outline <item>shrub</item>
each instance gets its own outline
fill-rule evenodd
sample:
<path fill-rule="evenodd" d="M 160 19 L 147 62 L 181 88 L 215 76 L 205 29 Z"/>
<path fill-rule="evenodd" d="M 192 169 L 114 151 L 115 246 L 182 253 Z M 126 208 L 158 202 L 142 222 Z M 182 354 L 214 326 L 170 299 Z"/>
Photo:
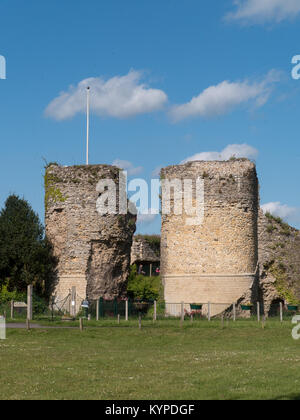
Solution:
<path fill-rule="evenodd" d="M 270 233 L 271 233 L 275 230 L 277 230 L 277 228 L 271 224 L 270 223 L 267 227 L 267 232 Z"/>
<path fill-rule="evenodd" d="M 9 291 L 8 288 L 7 284 L 4 284 L 0 290 L 0 302 L 3 303 L 7 303 L 13 300 L 15 301 L 26 302 L 27 299 L 26 294 L 15 291 Z"/>
<path fill-rule="evenodd" d="M 131 268 L 131 272 L 129 277 L 127 291 L 129 297 L 133 299 L 146 300 L 158 300 L 161 294 L 161 281 L 160 276 L 150 277 L 145 277 L 147 276 L 137 274 L 137 268 L 135 264 Z"/>
<path fill-rule="evenodd" d="M 2 304 L 6 304 L 12 302 L 10 301 L 21 302 L 27 303 L 27 294 L 23 292 L 19 292 L 15 290 L 11 291 L 8 290 L 8 288 L 7 284 L 4 284 L 0 290 L 0 303 Z M 36 314 L 43 314 L 47 311 L 48 307 L 48 305 L 47 301 L 37 295 L 38 294 L 33 293 L 33 313 Z"/>

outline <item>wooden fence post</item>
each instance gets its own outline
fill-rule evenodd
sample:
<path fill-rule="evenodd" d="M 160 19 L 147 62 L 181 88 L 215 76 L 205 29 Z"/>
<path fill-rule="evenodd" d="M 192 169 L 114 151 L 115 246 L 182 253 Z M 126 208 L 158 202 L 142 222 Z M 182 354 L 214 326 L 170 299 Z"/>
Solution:
<path fill-rule="evenodd" d="M 264 314 L 262 322 L 262 327 L 264 330 L 265 326 L 266 316 Z"/>
<path fill-rule="evenodd" d="M 236 305 L 234 302 L 233 307 L 233 320 L 235 323 L 236 319 Z"/>
<path fill-rule="evenodd" d="M 181 302 L 181 326 L 183 324 L 184 320 L 184 302 Z"/>
<path fill-rule="evenodd" d="M 118 317 L 118 324 L 120 324 L 120 315 L 119 313 L 117 319 Z"/>
<path fill-rule="evenodd" d="M 157 319 L 157 302 L 155 299 L 154 304 L 154 309 L 153 320 L 156 321 Z"/>
<path fill-rule="evenodd" d="M 261 303 L 257 302 L 257 319 L 259 323 L 260 321 L 260 304 Z"/>
<path fill-rule="evenodd" d="M 83 331 L 83 320 L 80 316 L 79 323 L 80 331 Z"/>
<path fill-rule="evenodd" d="M 32 296 L 33 291 L 33 287 L 32 285 L 28 285 L 27 292 L 27 318 L 30 322 L 31 321 L 33 317 Z"/>
<path fill-rule="evenodd" d="M 283 306 L 281 301 L 280 304 L 280 322 L 283 322 Z"/>
<path fill-rule="evenodd" d="M 99 321 L 99 305 L 100 301 L 101 300 L 97 299 L 96 304 L 96 321 Z"/>
<path fill-rule="evenodd" d="M 12 299 L 11 304 L 11 319 L 14 319 L 14 302 Z"/>
<path fill-rule="evenodd" d="M 0 315 L 0 340 L 5 340 L 6 338 L 6 319 L 5 317 Z"/>
<path fill-rule="evenodd" d="M 126 299 L 125 304 L 125 320 L 128 321 L 128 303 L 129 305 L 128 299 Z"/>
<path fill-rule="evenodd" d="M 76 288 L 77 287 L 73 286 L 71 292 L 71 316 L 76 317 Z"/>
<path fill-rule="evenodd" d="M 139 328 L 140 330 L 142 326 L 141 317 L 141 313 L 139 313 Z"/>
<path fill-rule="evenodd" d="M 211 319 L 211 304 L 212 303 L 208 302 L 208 321 L 212 320 Z"/>

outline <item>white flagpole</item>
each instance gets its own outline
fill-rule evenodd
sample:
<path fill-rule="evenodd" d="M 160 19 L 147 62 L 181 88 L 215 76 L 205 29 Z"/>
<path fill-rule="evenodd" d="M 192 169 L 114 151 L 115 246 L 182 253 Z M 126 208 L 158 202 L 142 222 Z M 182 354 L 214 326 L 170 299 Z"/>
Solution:
<path fill-rule="evenodd" d="M 90 164 L 89 163 L 89 123 L 90 105 L 90 87 L 87 87 L 87 141 L 86 158 L 86 165 Z"/>

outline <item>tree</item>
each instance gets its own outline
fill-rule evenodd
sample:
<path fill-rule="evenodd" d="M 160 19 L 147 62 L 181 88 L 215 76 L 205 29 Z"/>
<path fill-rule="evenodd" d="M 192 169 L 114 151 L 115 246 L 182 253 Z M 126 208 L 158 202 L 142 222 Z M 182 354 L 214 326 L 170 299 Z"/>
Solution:
<path fill-rule="evenodd" d="M 50 293 L 54 278 L 56 261 L 52 253 L 52 248 L 44 234 L 44 229 L 37 215 L 26 200 L 22 199 L 15 195 L 10 195 L 6 201 L 4 207 L 0 213 L 0 286 L 7 285 L 9 291 L 15 290 L 19 292 L 25 291 L 28 284 L 33 284 L 36 293 L 45 298 Z"/>

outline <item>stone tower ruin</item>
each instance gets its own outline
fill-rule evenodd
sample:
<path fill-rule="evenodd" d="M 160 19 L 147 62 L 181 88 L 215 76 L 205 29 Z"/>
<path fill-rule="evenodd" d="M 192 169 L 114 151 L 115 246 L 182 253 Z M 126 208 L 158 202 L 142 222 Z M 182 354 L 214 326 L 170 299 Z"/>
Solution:
<path fill-rule="evenodd" d="M 174 214 L 174 196 L 171 189 L 171 214 L 162 214 L 161 265 L 161 272 L 164 285 L 165 301 L 171 303 L 202 303 L 211 302 L 219 305 L 212 305 L 212 315 L 220 313 L 243 297 L 250 300 L 258 271 L 258 250 L 257 227 L 259 198 L 258 197 L 258 183 L 255 164 L 246 159 L 232 159 L 228 161 L 197 161 L 161 169 L 161 179 L 167 183 L 178 179 L 182 181 L 188 179 L 192 180 L 194 185 L 197 179 L 203 180 L 204 192 L 203 220 L 200 225 L 187 223 L 188 216 L 184 210 L 181 214 Z M 162 201 L 163 208 L 166 197 L 163 188 Z M 195 186 L 193 186 L 194 197 L 192 201 L 195 205 Z M 184 205 L 185 196 L 181 193 Z"/>
<path fill-rule="evenodd" d="M 119 214 L 118 202 L 118 195 L 116 201 L 117 205 L 115 214 L 100 215 L 96 208 L 96 204 L 100 194 L 95 188 L 100 180 L 109 179 L 115 183 L 118 194 L 120 168 L 114 166 L 102 165 L 96 165 L 64 167 L 54 164 L 46 167 L 45 180 L 45 211 L 46 235 L 53 245 L 54 255 L 58 258 L 57 277 L 54 294 L 58 300 L 65 298 L 74 286 L 78 295 L 83 298 L 96 299 L 103 297 L 108 299 L 124 296 L 126 292 L 130 263 L 130 253 L 133 235 L 136 227 L 136 216 L 129 214 Z"/>

